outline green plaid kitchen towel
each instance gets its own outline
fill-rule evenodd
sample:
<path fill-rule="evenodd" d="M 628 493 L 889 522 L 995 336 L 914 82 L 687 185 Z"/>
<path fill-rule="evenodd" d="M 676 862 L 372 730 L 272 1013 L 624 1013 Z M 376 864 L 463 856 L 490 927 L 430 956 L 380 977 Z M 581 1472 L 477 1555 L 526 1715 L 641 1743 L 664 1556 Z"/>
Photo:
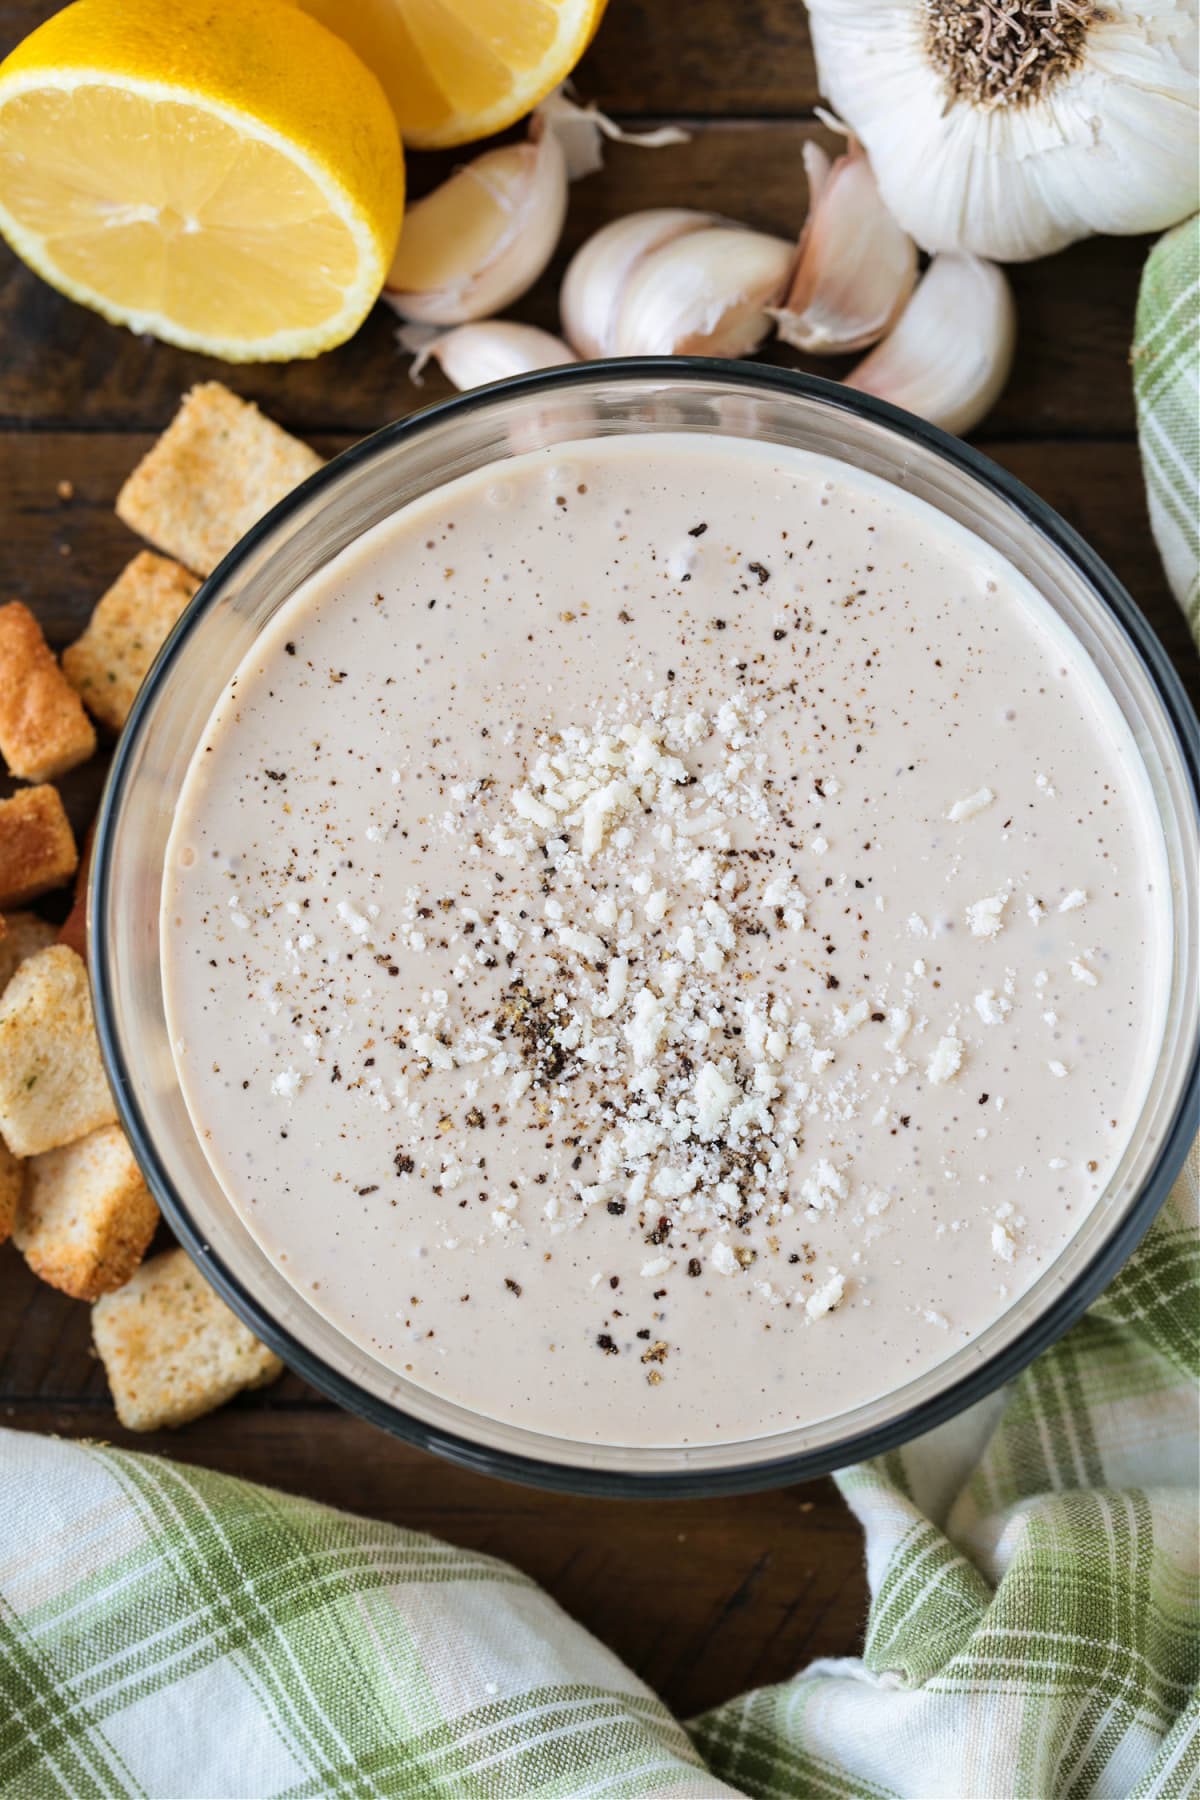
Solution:
<path fill-rule="evenodd" d="M 871 1599 L 863 1657 L 820 1661 L 787 1682 L 742 1696 L 684 1726 L 616 1659 L 516 1570 L 479 1554 L 159 1459 L 0 1431 L 0 1794 L 9 1800 L 140 1795 L 155 1800 L 552 1800 L 656 1800 L 656 1796 L 761 1796 L 763 1800 L 977 1800 L 1064 1800 L 1077 1796 L 1171 1800 L 1200 1795 L 1200 1245 L 1196 1151 L 1141 1249 L 1091 1313 L 1004 1392 L 899 1452 L 841 1474 L 838 1484 L 864 1526 Z M 1197 627 L 1196 525 L 1198 240 L 1195 224 L 1168 234 L 1149 259 L 1139 306 L 1135 365 L 1150 508 L 1172 583 Z"/>
<path fill-rule="evenodd" d="M 1139 294 L 1132 357 L 1140 446 L 1152 527 L 1174 593 L 1185 608 L 1194 633 L 1200 633 L 1200 583 L 1198 579 L 1198 540 L 1200 533 L 1197 498 L 1200 487 L 1200 218 L 1200 214 L 1174 228 L 1157 243 L 1147 262 Z"/>
<path fill-rule="evenodd" d="M 651 1800 L 651 1796 L 920 1797 L 1188 1796 L 1200 1792 L 1197 1472 L 1198 1468 L 1197 1155 L 1140 1251 L 1094 1310 L 1005 1393 L 899 1452 L 840 1476 L 843 1493 L 864 1524 L 872 1598 L 864 1656 L 816 1663 L 789 1682 L 740 1697 L 683 1727 L 631 1673 L 523 1576 L 499 1561 L 218 1475 L 139 1455 L 0 1431 L 0 1791 L 16 1800 L 136 1794 L 171 1800 L 406 1796 L 406 1800 Z"/>

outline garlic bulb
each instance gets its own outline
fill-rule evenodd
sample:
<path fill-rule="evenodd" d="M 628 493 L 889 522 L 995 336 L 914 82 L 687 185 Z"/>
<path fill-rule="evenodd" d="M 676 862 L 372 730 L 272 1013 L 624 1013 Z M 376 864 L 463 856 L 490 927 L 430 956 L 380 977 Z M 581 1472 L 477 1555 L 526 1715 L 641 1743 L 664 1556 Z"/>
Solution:
<path fill-rule="evenodd" d="M 927 250 L 962 250 L 1002 260 L 1032 259 L 1094 232 L 1125 234 L 1161 230 L 1196 210 L 1198 203 L 1196 29 L 1191 0 L 917 0 L 808 0 L 821 88 L 866 147 L 885 202 L 901 225 Z"/>
<path fill-rule="evenodd" d="M 604 358 L 615 354 L 616 326 L 621 298 L 632 271 L 647 255 L 673 240 L 717 223 L 715 216 L 694 210 L 665 208 L 642 211 L 616 219 L 593 234 L 576 253 L 568 267 L 560 293 L 560 313 L 565 337 L 582 358 Z"/>
<path fill-rule="evenodd" d="M 407 209 L 395 258 L 385 284 L 384 297 L 402 318 L 434 324 L 459 324 L 498 312 L 526 292 L 544 270 L 559 241 L 567 207 L 568 179 L 566 160 L 556 132 L 543 129 L 531 140 L 488 151 L 457 171 L 437 189 Z"/>
<path fill-rule="evenodd" d="M 613 331 L 613 350 L 616 355 L 694 354 L 733 358 L 750 353 L 761 343 L 771 327 L 770 310 L 782 297 L 794 256 L 793 246 L 781 239 L 734 225 L 712 225 L 673 238 L 636 262 L 622 288 Z"/>
<path fill-rule="evenodd" d="M 812 354 L 836 354 L 865 348 L 883 336 L 900 316 L 912 292 L 917 272 L 917 247 L 884 206 L 868 158 L 852 137 L 847 151 L 832 164 L 817 144 L 808 140 L 802 148 L 810 196 L 809 212 L 799 243 L 796 267 L 784 305 L 775 314 L 779 336 L 787 343 Z"/>
<path fill-rule="evenodd" d="M 419 384 L 422 369 L 431 358 L 438 362 L 449 381 L 461 391 L 543 368 L 572 363 L 577 360 L 567 345 L 554 335 L 538 328 L 510 321 L 488 320 L 467 323 L 442 333 L 421 325 L 403 326 L 397 334 L 402 347 L 415 353 L 409 375 Z"/>
<path fill-rule="evenodd" d="M 891 402 L 952 433 L 965 433 L 990 410 L 1007 380 L 1015 347 L 1015 311 L 1007 279 L 995 265 L 971 256 L 946 253 L 934 257 L 893 332 L 845 378 L 846 385 Z"/>

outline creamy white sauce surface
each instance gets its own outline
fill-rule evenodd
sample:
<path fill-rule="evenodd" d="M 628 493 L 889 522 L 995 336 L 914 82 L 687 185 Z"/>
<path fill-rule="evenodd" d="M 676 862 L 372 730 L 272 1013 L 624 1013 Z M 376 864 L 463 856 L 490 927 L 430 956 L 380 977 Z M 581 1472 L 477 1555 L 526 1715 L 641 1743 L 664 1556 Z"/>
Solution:
<path fill-rule="evenodd" d="M 1135 1124 L 1158 1043 L 1162 995 L 1160 849 L 1137 749 L 1088 662 L 1042 600 L 992 551 L 918 502 L 835 463 L 798 452 L 665 436 L 540 451 L 447 487 L 367 534 L 285 604 L 228 687 L 195 757 L 177 813 L 165 876 L 161 956 L 179 1079 L 211 1163 L 231 1202 L 291 1282 L 349 1336 L 420 1385 L 485 1414 L 577 1440 L 665 1446 L 748 1438 L 828 1417 L 903 1385 L 978 1335 L 1049 1266 L 1102 1192 Z"/>

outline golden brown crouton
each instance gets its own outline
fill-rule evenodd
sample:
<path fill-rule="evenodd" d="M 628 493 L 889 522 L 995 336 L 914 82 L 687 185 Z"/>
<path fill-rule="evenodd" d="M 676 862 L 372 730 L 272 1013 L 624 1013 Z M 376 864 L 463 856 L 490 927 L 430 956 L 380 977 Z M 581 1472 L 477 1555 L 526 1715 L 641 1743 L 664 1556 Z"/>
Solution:
<path fill-rule="evenodd" d="M 4 990 L 18 966 L 30 956 L 56 941 L 57 934 L 53 925 L 30 912 L 14 912 L 3 918 L 5 932 L 0 938 L 0 994 Z"/>
<path fill-rule="evenodd" d="M 0 1245 L 11 1235 L 16 1216 L 23 1183 L 23 1163 L 9 1151 L 2 1138 L 0 1138 Z"/>
<path fill-rule="evenodd" d="M 181 1248 L 150 1259 L 123 1288 L 95 1303 L 92 1316 L 94 1343 L 106 1371 L 118 1418 L 129 1430 L 142 1431 L 179 1426 L 219 1406 L 243 1389 L 264 1386 L 280 1375 L 283 1365 L 227 1308 Z"/>
<path fill-rule="evenodd" d="M 194 386 L 185 397 L 174 419 L 124 484 L 115 511 L 126 524 L 195 573 L 207 576 L 256 520 L 322 464 L 321 457 L 217 382 Z"/>
<path fill-rule="evenodd" d="M 96 605 L 84 634 L 62 653 L 62 670 L 95 718 L 117 732 L 123 727 L 136 695 L 159 649 L 199 584 L 180 564 L 145 550 L 133 558 Z"/>
<path fill-rule="evenodd" d="M 78 1299 L 94 1300 L 126 1283 L 141 1262 L 158 1223 L 158 1211 L 120 1126 L 107 1125 L 68 1145 L 30 1158 L 24 1165 L 24 1185 L 12 1236 L 32 1270 L 44 1281 Z"/>
<path fill-rule="evenodd" d="M 71 684 L 67 681 L 30 610 L 18 601 L 0 607 L 0 751 L 12 775 L 34 782 L 47 782 L 91 756 L 96 748 L 96 735 Z"/>
<path fill-rule="evenodd" d="M 16 907 L 71 880 L 79 860 L 74 837 L 57 789 L 46 785 L 17 791 L 10 799 L 0 801 L 0 908 Z"/>
<path fill-rule="evenodd" d="M 31 956 L 19 967 L 0 998 L 0 1130 L 14 1154 L 28 1157 L 67 1144 L 116 1119 L 96 1037 L 85 966 L 77 954 L 67 946 L 54 945 Z"/>

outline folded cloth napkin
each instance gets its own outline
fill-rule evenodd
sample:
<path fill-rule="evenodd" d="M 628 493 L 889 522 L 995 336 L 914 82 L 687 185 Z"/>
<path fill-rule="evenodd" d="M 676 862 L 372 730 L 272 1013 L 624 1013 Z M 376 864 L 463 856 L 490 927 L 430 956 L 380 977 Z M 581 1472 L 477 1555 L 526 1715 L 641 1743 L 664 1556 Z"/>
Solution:
<path fill-rule="evenodd" d="M 166 1460 L 0 1431 L 0 1794 L 11 1800 L 140 1795 L 155 1800 L 384 1800 L 656 1800 L 657 1796 L 854 1800 L 1061 1800 L 1077 1796 L 1177 1800 L 1200 1794 L 1200 1264 L 1196 1151 L 1143 1245 L 1092 1312 L 1004 1392 L 902 1450 L 840 1475 L 839 1486 L 864 1526 L 871 1600 L 863 1657 L 819 1661 L 790 1681 L 733 1700 L 687 1725 L 525 1577 L 496 1560 Z M 1198 261 L 1195 223 L 1169 234 L 1150 257 L 1139 306 L 1136 376 L 1151 515 L 1175 590 L 1198 619 L 1195 506 Z"/>
<path fill-rule="evenodd" d="M 489 1558 L 218 1475 L 139 1455 L 0 1431 L 0 1792 L 14 1800 L 139 1795 L 165 1800 L 402 1796 L 410 1800 L 516 1800 L 675 1796 L 849 1797 L 1184 1796 L 1200 1792 L 1200 1634 L 1197 1611 L 1197 1160 L 1196 1155 L 1136 1257 L 1086 1318 L 1001 1395 L 902 1450 L 838 1478 L 865 1530 L 872 1599 L 863 1658 L 828 1660 L 683 1725 L 616 1659 L 516 1570 Z"/>
<path fill-rule="evenodd" d="M 1152 527 L 1173 592 L 1185 609 L 1194 634 L 1200 635 L 1200 582 L 1198 576 L 1200 457 L 1200 214 L 1175 227 L 1157 242 L 1148 260 L 1139 293 L 1132 353 L 1140 448 Z"/>

